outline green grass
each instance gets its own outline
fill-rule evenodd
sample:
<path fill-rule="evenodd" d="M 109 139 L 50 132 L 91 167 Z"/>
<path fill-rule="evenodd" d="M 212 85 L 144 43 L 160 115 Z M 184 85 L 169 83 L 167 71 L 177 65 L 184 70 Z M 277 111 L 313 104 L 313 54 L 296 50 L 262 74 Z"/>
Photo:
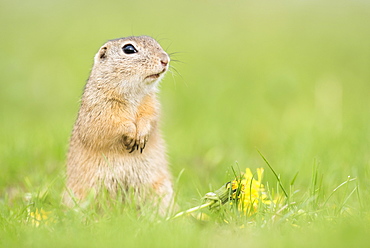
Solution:
<path fill-rule="evenodd" d="M 104 1 L 48 1 L 36 0 L 31 2 L 13 1 L 0 1 L 1 44 L 0 107 L 0 247 L 105 247 L 220 247 L 225 246 L 280 247 L 367 247 L 369 232 L 370 105 L 370 28 L 370 4 L 366 1 L 238 1 Z M 65 178 L 65 157 L 69 137 L 79 106 L 79 99 L 96 51 L 107 39 L 142 34 L 154 36 L 169 53 L 173 52 L 173 76 L 169 72 L 162 83 L 160 96 L 162 104 L 162 130 L 167 142 L 169 158 L 176 183 L 177 201 L 182 210 L 199 205 L 204 194 L 213 191 L 234 178 L 232 167 L 238 170 L 265 168 L 264 182 L 271 196 L 283 195 L 282 186 L 289 196 L 275 208 L 261 208 L 256 215 L 246 218 L 227 206 L 219 213 L 206 212 L 211 217 L 208 222 L 186 217 L 168 221 L 153 219 L 118 203 L 104 211 L 97 211 L 92 205 L 81 211 L 68 210 L 60 204 Z M 35 228 L 27 219 L 27 210 L 36 208 L 50 210 L 55 221 Z M 277 176 L 270 169 L 258 151 L 267 159 Z"/>

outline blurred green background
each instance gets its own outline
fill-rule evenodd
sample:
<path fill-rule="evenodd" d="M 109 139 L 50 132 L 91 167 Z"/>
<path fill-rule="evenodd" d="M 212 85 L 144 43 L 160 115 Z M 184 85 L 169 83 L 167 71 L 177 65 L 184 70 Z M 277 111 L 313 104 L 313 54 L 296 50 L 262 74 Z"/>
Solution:
<path fill-rule="evenodd" d="M 309 184 L 313 165 L 318 164 L 330 191 L 349 176 L 358 177 L 363 194 L 369 195 L 364 188 L 369 187 L 370 94 L 370 1 L 236 1 L 205 0 L 173 1 L 69 1 L 7 1 L 1 0 L 0 5 L 1 40 L 0 73 L 0 196 L 21 190 L 26 182 L 40 187 L 55 179 L 63 181 L 65 160 L 69 137 L 79 106 L 79 99 L 93 62 L 93 56 L 105 40 L 134 35 L 150 35 L 157 39 L 167 52 L 174 53 L 171 71 L 162 82 L 160 96 L 162 104 L 162 128 L 168 147 L 169 160 L 175 178 L 185 169 L 177 185 L 180 205 L 187 208 L 199 200 L 199 195 L 218 187 L 230 179 L 230 167 L 237 163 L 241 169 L 267 167 L 256 150 L 261 151 L 281 176 L 283 182 L 287 183 L 299 172 L 296 184 L 303 187 Z M 274 176 L 266 169 L 265 180 L 274 182 Z"/>

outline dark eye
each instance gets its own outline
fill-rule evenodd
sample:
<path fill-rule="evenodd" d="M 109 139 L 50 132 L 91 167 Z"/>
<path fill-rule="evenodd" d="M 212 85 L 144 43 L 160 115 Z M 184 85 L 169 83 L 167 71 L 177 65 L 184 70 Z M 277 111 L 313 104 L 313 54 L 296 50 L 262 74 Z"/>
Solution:
<path fill-rule="evenodd" d="M 125 54 L 130 54 L 137 53 L 137 51 L 134 46 L 130 44 L 126 44 L 126 45 L 122 47 L 124 48 L 122 48 Z"/>

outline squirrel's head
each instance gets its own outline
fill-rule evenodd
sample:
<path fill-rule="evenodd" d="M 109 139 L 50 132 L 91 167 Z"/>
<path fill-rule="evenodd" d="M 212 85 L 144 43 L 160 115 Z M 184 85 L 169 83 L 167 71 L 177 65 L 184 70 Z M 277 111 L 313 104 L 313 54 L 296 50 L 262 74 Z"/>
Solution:
<path fill-rule="evenodd" d="M 165 73 L 168 69 L 170 59 L 168 55 L 154 39 L 148 36 L 131 36 L 133 37 L 121 38 L 108 41 L 100 48 L 94 59 L 94 66 L 92 72 L 99 81 L 116 84 L 129 89 L 138 90 L 151 89 L 156 86 Z"/>

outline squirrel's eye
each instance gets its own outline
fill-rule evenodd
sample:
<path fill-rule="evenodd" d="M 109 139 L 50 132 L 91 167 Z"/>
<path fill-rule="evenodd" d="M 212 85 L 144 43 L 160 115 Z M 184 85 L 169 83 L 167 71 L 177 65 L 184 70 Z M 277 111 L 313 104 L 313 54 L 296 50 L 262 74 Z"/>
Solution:
<path fill-rule="evenodd" d="M 123 46 L 123 49 L 122 47 L 124 53 L 126 54 L 130 54 L 137 53 L 137 51 L 134 46 L 130 44 L 126 44 L 127 45 Z"/>

